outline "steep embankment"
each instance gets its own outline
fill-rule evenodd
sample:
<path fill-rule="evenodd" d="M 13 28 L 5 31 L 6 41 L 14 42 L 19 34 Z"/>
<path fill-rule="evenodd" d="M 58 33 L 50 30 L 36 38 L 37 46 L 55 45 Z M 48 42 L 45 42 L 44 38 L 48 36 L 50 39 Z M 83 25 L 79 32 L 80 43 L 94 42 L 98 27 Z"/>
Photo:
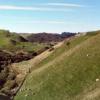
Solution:
<path fill-rule="evenodd" d="M 17 71 L 23 74 L 23 73 L 26 74 L 28 74 L 26 73 L 30 70 L 28 69 L 33 69 L 37 68 L 36 65 L 38 64 L 50 55 L 53 51 L 54 50 L 50 51 L 50 49 L 49 49 L 47 50 L 46 50 L 42 53 L 38 55 L 32 59 L 28 60 L 29 61 L 25 61 L 18 63 L 14 63 L 13 62 L 12 67 L 15 71 L 16 68 L 16 72 Z M 56 49 L 59 48 L 63 43 L 64 42 L 61 42 L 59 43 L 52 48 Z"/>
<path fill-rule="evenodd" d="M 100 34 L 95 35 L 97 36 L 86 35 L 88 36 L 83 36 L 70 40 L 71 42 L 70 47 L 66 45 L 66 42 L 59 48 L 54 51 L 53 52 L 50 56 L 45 59 L 40 63 L 37 65 L 36 66 L 37 68 L 31 72 L 24 83 L 22 87 L 15 98 L 15 100 L 59 100 L 99 100 L 100 96 L 100 84 L 99 80 L 100 76 Z"/>

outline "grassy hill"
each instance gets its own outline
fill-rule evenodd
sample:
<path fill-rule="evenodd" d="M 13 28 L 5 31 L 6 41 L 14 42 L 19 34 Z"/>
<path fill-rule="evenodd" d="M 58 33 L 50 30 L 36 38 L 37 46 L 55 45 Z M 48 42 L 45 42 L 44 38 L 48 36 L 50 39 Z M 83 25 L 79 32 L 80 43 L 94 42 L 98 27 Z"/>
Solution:
<path fill-rule="evenodd" d="M 29 42 L 29 41 L 19 34 L 15 33 L 12 33 L 6 30 L 0 30 L 0 94 L 5 95 L 11 97 L 13 96 L 19 85 L 20 84 L 19 81 L 16 80 L 21 78 L 17 78 L 17 74 L 18 75 L 11 67 L 12 62 L 13 63 L 17 63 L 19 62 L 28 60 L 35 57 L 35 56 L 39 54 L 47 49 L 48 46 L 48 48 L 50 47 L 46 44 L 42 43 L 33 43 Z M 0 95 L 0 99 L 0 100 L 2 99 L 3 100 Z"/>
<path fill-rule="evenodd" d="M 0 30 L 0 46 L 8 45 L 9 43 L 9 37 L 8 39 L 7 34 L 9 34 L 9 31 L 6 31 Z"/>
<path fill-rule="evenodd" d="M 32 43 L 27 41 L 24 37 L 19 34 L 15 33 L 12 33 L 7 30 L 0 30 L 0 50 L 6 50 L 11 52 L 15 52 L 21 50 L 26 51 L 24 52 L 28 52 L 37 51 L 45 47 L 46 46 L 48 45 L 42 43 L 41 44 L 39 43 Z"/>
<path fill-rule="evenodd" d="M 94 31 L 92 35 L 88 34 L 86 36 L 82 36 L 70 39 L 70 46 L 67 45 L 67 41 L 65 41 L 63 45 L 59 48 L 55 49 L 51 55 L 45 59 L 40 63 L 36 66 L 36 69 L 32 69 L 34 70 L 29 74 L 22 87 L 18 93 L 15 97 L 15 100 L 99 100 L 100 98 L 100 80 L 99 82 L 100 77 L 100 33 L 98 32 L 99 34 L 94 34 Z"/>

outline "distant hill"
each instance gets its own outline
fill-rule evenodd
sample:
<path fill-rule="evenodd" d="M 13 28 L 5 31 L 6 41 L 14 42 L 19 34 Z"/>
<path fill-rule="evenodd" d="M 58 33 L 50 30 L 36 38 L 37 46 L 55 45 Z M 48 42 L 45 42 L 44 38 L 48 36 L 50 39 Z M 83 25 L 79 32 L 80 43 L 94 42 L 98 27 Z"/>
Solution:
<path fill-rule="evenodd" d="M 40 49 L 45 47 L 47 45 L 45 44 L 46 45 L 42 44 L 36 43 L 31 43 L 31 42 L 27 40 L 27 36 L 30 34 L 24 34 L 26 35 L 22 34 L 13 32 L 11 32 L 8 30 L 0 30 L 0 50 L 6 50 L 12 52 L 22 51 L 29 52 L 36 51 L 40 50 Z"/>
<path fill-rule="evenodd" d="M 9 44 L 10 44 L 11 40 L 15 41 L 16 42 L 27 42 L 27 40 L 23 37 L 16 33 L 11 33 L 10 31 L 6 30 L 0 30 L 0 48 L 1 46 L 5 46 Z"/>
<path fill-rule="evenodd" d="M 27 40 L 31 42 L 37 42 L 41 43 L 52 42 L 58 42 L 64 40 L 64 39 L 75 35 L 75 33 L 63 32 L 62 34 L 50 33 L 43 33 L 31 34 L 31 35 L 27 37 Z"/>

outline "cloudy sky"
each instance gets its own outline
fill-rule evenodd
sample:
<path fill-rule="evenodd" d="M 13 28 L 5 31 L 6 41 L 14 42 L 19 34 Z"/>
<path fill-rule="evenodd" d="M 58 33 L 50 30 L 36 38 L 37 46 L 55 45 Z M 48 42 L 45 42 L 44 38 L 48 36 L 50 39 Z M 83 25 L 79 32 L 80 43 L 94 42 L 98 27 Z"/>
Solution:
<path fill-rule="evenodd" d="M 9 29 L 10 31 L 21 32 L 55 32 L 60 33 L 64 31 L 76 32 L 83 31 L 97 30 L 100 29 L 100 0 L 0 0 L 0 29 Z"/>

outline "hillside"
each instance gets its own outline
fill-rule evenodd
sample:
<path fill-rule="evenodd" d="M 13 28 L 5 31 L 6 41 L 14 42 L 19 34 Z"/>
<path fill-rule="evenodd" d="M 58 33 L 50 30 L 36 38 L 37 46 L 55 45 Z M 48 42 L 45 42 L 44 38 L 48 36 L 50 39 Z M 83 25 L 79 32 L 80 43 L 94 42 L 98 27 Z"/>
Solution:
<path fill-rule="evenodd" d="M 15 53 L 19 51 L 29 52 L 33 52 L 33 51 L 37 52 L 37 51 L 46 47 L 50 47 L 52 43 L 54 46 L 55 44 L 56 43 L 62 41 L 67 38 L 75 35 L 75 33 L 64 32 L 61 34 L 54 33 L 56 34 L 48 33 L 38 33 L 34 34 L 30 33 L 32 34 L 26 33 L 19 33 L 11 32 L 8 30 L 0 30 L 0 50 L 7 50 L 7 51 Z"/>
<path fill-rule="evenodd" d="M 48 41 L 46 39 L 42 40 L 41 44 L 39 41 L 38 43 L 38 38 L 36 38 L 37 41 L 31 42 L 27 37 L 32 35 L 27 33 L 25 34 L 21 34 L 13 32 L 11 32 L 8 30 L 0 30 L 0 95 L 0 99 L 2 99 L 1 97 L 4 96 L 12 98 L 16 93 L 20 86 L 20 85 L 23 81 L 26 76 L 29 69 L 33 64 L 34 66 L 38 63 L 44 59 L 50 54 L 51 54 L 54 49 L 55 48 L 61 44 L 63 43 L 58 43 L 59 37 L 58 39 L 56 38 L 57 41 L 55 43 L 55 37 L 58 36 L 59 36 L 59 34 L 53 35 L 54 34 L 50 34 L 46 37 L 50 38 L 54 36 L 54 39 L 50 39 L 52 40 L 48 43 L 49 42 L 44 43 L 43 41 L 45 40 Z M 42 34 L 38 35 L 39 38 L 44 37 L 48 34 L 46 33 L 47 34 Z M 64 39 L 63 37 L 64 40 L 66 36 L 66 33 L 64 33 L 63 35 Z M 67 37 L 72 36 L 72 34 L 68 35 L 69 34 L 68 32 Z M 25 61 L 25 65 L 24 63 Z M 28 65 L 30 66 L 27 66 Z"/>
<path fill-rule="evenodd" d="M 46 44 L 42 43 L 33 43 L 29 42 L 29 41 L 19 34 L 15 33 L 11 33 L 10 31 L 6 30 L 0 30 L 0 100 L 1 100 L 1 94 L 6 96 L 12 97 L 14 95 L 16 90 L 17 90 L 19 84 L 17 80 L 16 81 L 17 74 L 13 69 L 12 71 L 11 64 L 13 63 L 17 63 L 22 61 L 26 61 L 33 58 L 38 55 L 40 54 L 51 47 L 52 47 L 45 43 Z"/>
<path fill-rule="evenodd" d="M 6 30 L 0 30 L 0 50 L 6 50 L 10 52 L 14 52 L 14 53 L 23 50 L 21 51 L 28 52 L 37 51 L 45 47 L 46 46 L 48 46 L 46 44 L 42 44 L 41 42 L 41 44 L 34 42 L 36 43 L 32 43 L 30 42 L 25 38 L 19 34 L 15 33 L 11 33 L 10 31 Z"/>
<path fill-rule="evenodd" d="M 75 35 L 76 33 L 63 32 L 62 34 L 52 33 L 40 33 L 32 34 L 28 36 L 27 35 L 27 40 L 29 40 L 31 42 L 46 43 L 55 42 L 59 42 L 64 40 L 65 39 Z"/>
<path fill-rule="evenodd" d="M 100 58 L 100 33 L 98 32 L 99 34 L 89 34 L 85 36 L 76 37 L 71 39 L 70 38 L 70 43 L 69 47 L 68 44 L 67 39 L 62 46 L 54 50 L 53 53 L 46 58 L 40 63 L 34 66 L 33 65 L 33 70 L 27 77 L 22 87 L 18 93 L 15 97 L 15 100 L 99 100 L 100 96 L 100 84 L 99 80 L 100 76 L 100 61 L 99 63 Z"/>

